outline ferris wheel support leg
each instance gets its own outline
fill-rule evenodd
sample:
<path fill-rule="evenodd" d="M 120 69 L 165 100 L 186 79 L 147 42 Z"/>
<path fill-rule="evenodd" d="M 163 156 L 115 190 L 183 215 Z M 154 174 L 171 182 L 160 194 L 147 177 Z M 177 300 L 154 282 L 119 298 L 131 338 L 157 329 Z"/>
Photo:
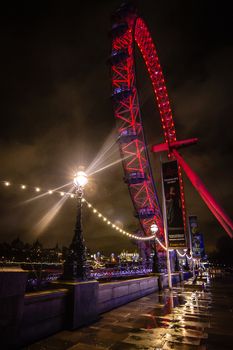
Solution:
<path fill-rule="evenodd" d="M 224 211 L 206 188 L 202 181 L 199 177 L 189 166 L 182 157 L 177 150 L 173 149 L 172 152 L 175 157 L 185 172 L 188 177 L 190 181 L 196 189 L 213 214 L 223 227 L 231 238 L 233 238 L 233 222 Z"/>
<path fill-rule="evenodd" d="M 215 209 L 216 208 L 212 207 L 210 203 L 206 200 L 205 199 L 203 195 L 202 197 L 203 199 L 210 210 L 215 216 L 216 218 L 228 234 L 232 239 L 232 232 L 228 225 L 226 223 L 223 219 L 218 213 Z"/>

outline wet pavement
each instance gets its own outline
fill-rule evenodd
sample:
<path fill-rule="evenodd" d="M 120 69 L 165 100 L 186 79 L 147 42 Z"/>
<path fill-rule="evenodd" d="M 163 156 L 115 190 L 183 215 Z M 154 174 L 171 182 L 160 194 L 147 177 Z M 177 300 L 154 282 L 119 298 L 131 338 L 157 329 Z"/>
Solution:
<path fill-rule="evenodd" d="M 233 349 L 233 276 L 219 276 L 211 279 L 207 276 L 198 279 L 195 285 L 190 281 L 182 285 L 175 286 L 172 291 L 166 290 L 157 292 L 101 315 L 100 320 L 90 326 L 74 331 L 63 331 L 25 348 L 29 350 L 111 350 L 159 350 L 163 349 L 192 350 L 224 350 Z"/>

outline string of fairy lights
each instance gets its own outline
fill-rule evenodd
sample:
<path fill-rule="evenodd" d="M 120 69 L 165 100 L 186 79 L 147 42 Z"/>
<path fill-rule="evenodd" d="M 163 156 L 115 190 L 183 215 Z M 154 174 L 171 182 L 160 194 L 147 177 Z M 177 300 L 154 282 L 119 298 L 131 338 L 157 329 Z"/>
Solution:
<path fill-rule="evenodd" d="M 166 248 L 158 238 L 153 235 L 145 237 L 141 237 L 126 231 L 112 222 L 110 219 L 105 216 L 96 208 L 89 202 L 84 198 L 82 198 L 82 202 L 86 204 L 87 206 L 92 212 L 94 214 L 101 220 L 113 229 L 114 229 L 123 235 L 127 236 L 127 237 L 139 240 L 149 240 L 156 239 L 161 246 L 165 249 L 167 249 Z M 36 193 L 43 192 L 44 192 L 45 196 L 46 194 L 51 195 L 56 193 L 60 195 L 61 196 L 66 196 L 71 198 L 75 197 L 74 193 L 72 193 L 56 190 L 43 190 L 43 189 L 39 187 L 31 186 L 24 184 L 17 185 L 13 184 L 9 181 L 2 181 L 2 184 L 6 186 L 6 187 L 13 186 L 13 185 L 18 187 L 19 189 L 24 190 L 29 189 L 35 191 Z"/>
<path fill-rule="evenodd" d="M 156 235 L 157 234 L 150 235 L 152 236 L 143 237 L 130 233 L 126 231 L 114 223 L 104 215 L 88 201 L 84 198 L 82 198 L 82 202 L 86 204 L 87 208 L 94 214 L 95 214 L 97 218 L 114 230 L 121 234 L 125 236 L 136 240 L 145 241 L 154 240 L 160 245 L 162 249 L 167 250 L 167 248 L 159 239 Z M 52 189 L 45 190 L 40 187 L 36 186 L 32 186 L 24 184 L 13 184 L 12 182 L 4 180 L 0 182 L 6 187 L 8 187 L 13 186 L 18 188 L 23 191 L 26 190 L 31 190 L 39 194 L 39 193 L 43 193 L 45 195 L 59 194 L 61 197 L 66 196 L 70 198 L 75 198 L 75 194 L 73 193 L 57 190 L 59 189 L 50 190 Z M 188 259 L 192 259 L 192 253 L 189 257 L 185 251 L 184 255 L 177 250 L 178 255 L 181 257 L 185 257 L 185 255 Z M 174 249 L 169 249 L 170 252 Z"/>
<path fill-rule="evenodd" d="M 190 256 L 186 253 L 188 252 L 184 252 L 183 254 L 179 252 L 178 248 L 177 250 L 176 250 L 179 256 L 183 258 L 186 256 L 190 261 L 191 259 L 195 260 L 192 256 L 192 252 L 190 252 Z"/>

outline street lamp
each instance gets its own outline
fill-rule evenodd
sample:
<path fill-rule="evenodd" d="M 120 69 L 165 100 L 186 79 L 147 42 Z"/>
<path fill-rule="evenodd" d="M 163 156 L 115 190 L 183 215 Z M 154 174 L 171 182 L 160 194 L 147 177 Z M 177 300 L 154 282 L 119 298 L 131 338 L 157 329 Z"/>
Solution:
<path fill-rule="evenodd" d="M 154 234 L 155 235 L 156 234 L 158 230 L 158 226 L 154 223 L 153 223 L 150 228 L 153 235 Z"/>
<path fill-rule="evenodd" d="M 63 278 L 65 279 L 80 280 L 84 280 L 88 279 L 88 270 L 86 262 L 86 249 L 82 231 L 82 200 L 85 186 L 88 182 L 88 177 L 84 171 L 78 171 L 73 180 L 74 184 L 76 188 L 77 206 L 77 213 L 76 222 L 73 239 L 69 247 L 69 250 L 64 265 L 64 269 Z"/>
<path fill-rule="evenodd" d="M 76 175 L 74 176 L 74 180 L 73 180 L 76 187 L 81 189 L 83 192 L 84 187 L 88 182 L 88 178 L 86 173 L 83 171 L 78 171 Z"/>
<path fill-rule="evenodd" d="M 158 259 L 156 247 L 156 234 L 158 230 L 158 227 L 156 223 L 153 223 L 150 228 L 151 229 L 151 233 L 155 236 L 155 239 L 153 248 L 154 252 L 153 259 L 152 272 L 154 273 L 158 273 L 160 272 L 159 269 Z"/>

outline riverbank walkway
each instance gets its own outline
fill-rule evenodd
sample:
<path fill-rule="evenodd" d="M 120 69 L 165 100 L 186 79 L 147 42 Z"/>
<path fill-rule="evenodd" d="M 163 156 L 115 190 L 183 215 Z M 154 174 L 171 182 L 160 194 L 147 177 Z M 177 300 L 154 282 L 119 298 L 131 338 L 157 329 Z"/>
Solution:
<path fill-rule="evenodd" d="M 89 326 L 73 331 L 63 331 L 23 349 L 28 350 L 140 350 L 166 350 L 170 349 L 185 350 L 224 350 L 233 349 L 233 276 L 221 274 L 210 278 L 208 275 L 198 279 L 194 285 L 191 280 L 183 284 L 174 286 L 172 292 L 167 289 L 142 298 L 101 315 L 100 320 Z"/>

